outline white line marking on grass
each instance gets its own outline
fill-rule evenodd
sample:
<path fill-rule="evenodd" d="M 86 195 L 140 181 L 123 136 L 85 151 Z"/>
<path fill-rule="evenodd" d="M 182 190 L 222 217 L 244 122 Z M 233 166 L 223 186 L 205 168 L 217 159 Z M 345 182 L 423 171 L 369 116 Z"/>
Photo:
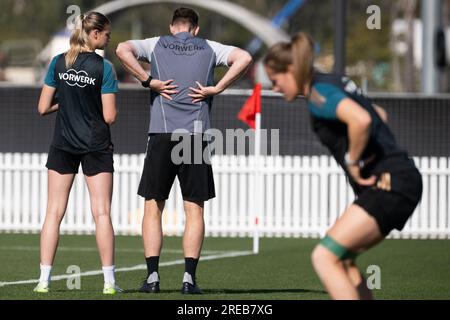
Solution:
<path fill-rule="evenodd" d="M 99 250 L 95 247 L 58 247 L 57 250 L 60 251 L 89 252 L 96 252 Z M 38 251 L 40 250 L 39 246 L 0 246 L 0 250 L 4 250 L 9 251 L 9 250 L 30 251 Z M 123 252 L 127 253 L 128 252 L 132 253 L 135 252 L 139 253 L 143 253 L 144 249 L 143 248 L 139 249 L 125 248 L 116 248 L 114 252 Z M 179 249 L 162 249 L 162 254 L 167 253 L 180 254 L 184 252 Z M 226 252 L 230 252 L 226 250 L 203 250 L 202 253 L 207 254 L 217 254 Z"/>
<path fill-rule="evenodd" d="M 201 257 L 201 261 L 214 260 L 226 258 L 231 258 L 243 256 L 253 255 L 253 251 L 230 251 L 220 254 L 212 255 Z M 102 270 L 93 270 L 91 271 L 84 272 L 77 274 L 69 274 L 53 276 L 51 277 L 51 281 L 55 281 L 62 280 L 70 278 L 86 276 L 92 276 L 104 274 Z M 117 268 L 114 272 L 126 272 L 140 270 L 145 270 L 148 266 L 145 264 L 141 264 L 130 267 Z M 40 281 L 37 279 L 26 280 L 9 282 L 0 282 L 0 287 L 11 285 L 29 284 L 33 283 L 37 283 Z M 184 259 L 179 259 L 171 261 L 165 262 L 160 263 L 159 266 L 162 267 L 178 265 L 185 263 Z"/>

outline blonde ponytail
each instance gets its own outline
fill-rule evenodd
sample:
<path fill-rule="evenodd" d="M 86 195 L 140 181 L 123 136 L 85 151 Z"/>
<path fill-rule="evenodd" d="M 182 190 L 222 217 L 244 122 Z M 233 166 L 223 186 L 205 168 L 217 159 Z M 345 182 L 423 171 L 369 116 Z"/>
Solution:
<path fill-rule="evenodd" d="M 312 38 L 307 33 L 301 32 L 295 35 L 292 39 L 292 53 L 294 76 L 296 80 L 298 87 L 300 90 L 300 94 L 305 95 L 307 90 L 307 86 L 311 83 L 313 75 L 314 65 L 314 42 Z"/>
<path fill-rule="evenodd" d="M 109 19 L 101 13 L 95 12 L 91 12 L 87 14 L 77 17 L 75 23 L 75 28 L 70 38 L 70 48 L 65 55 L 65 60 L 66 68 L 68 69 L 72 67 L 81 52 L 89 50 L 89 35 L 91 31 L 95 30 L 102 31 L 111 23 Z"/>
<path fill-rule="evenodd" d="M 80 15 L 80 16 L 76 18 L 75 24 L 75 28 L 70 38 L 70 48 L 65 56 L 66 68 L 68 69 L 72 67 L 76 60 L 78 56 L 87 45 L 88 43 L 88 36 L 85 31 L 83 26 L 84 20 L 84 15 Z"/>
<path fill-rule="evenodd" d="M 264 60 L 264 65 L 272 70 L 276 73 L 283 73 L 288 72 L 290 65 L 293 69 L 293 74 L 300 92 L 299 94 L 305 95 L 313 76 L 314 56 L 314 42 L 310 36 L 304 32 L 300 32 L 293 37 L 291 42 L 278 43 L 270 48 Z"/>

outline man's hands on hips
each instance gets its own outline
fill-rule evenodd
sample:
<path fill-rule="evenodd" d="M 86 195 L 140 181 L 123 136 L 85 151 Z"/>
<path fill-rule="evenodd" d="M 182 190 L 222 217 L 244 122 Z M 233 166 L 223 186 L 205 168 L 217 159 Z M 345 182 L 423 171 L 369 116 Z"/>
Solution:
<path fill-rule="evenodd" d="M 172 84 L 174 80 L 172 79 L 166 81 L 162 81 L 157 79 L 152 79 L 150 83 L 150 89 L 158 93 L 165 98 L 169 100 L 173 100 L 172 99 L 171 95 L 176 94 L 179 92 L 175 89 L 179 86 Z"/>
<path fill-rule="evenodd" d="M 190 91 L 194 92 L 188 95 L 193 98 L 193 103 L 197 103 L 202 101 L 209 97 L 219 94 L 221 91 L 216 88 L 215 86 L 205 87 L 201 85 L 197 80 L 196 83 L 198 87 L 196 88 L 190 87 Z"/>

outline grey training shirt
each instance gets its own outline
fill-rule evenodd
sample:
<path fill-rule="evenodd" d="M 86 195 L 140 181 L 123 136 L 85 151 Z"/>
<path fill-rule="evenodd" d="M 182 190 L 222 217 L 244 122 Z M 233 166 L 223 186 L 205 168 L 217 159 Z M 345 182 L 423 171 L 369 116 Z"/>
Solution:
<path fill-rule="evenodd" d="M 187 95 L 192 93 L 189 87 L 197 87 L 196 81 L 205 86 L 214 86 L 214 68 L 218 66 L 228 66 L 228 58 L 230 54 L 236 47 L 223 45 L 219 43 L 196 37 L 187 32 L 182 32 L 175 35 L 156 37 L 143 40 L 131 40 L 130 42 L 135 49 L 139 60 L 151 63 L 151 73 L 153 78 L 164 81 L 174 79 L 173 84 L 178 85 L 178 93 L 172 96 L 173 100 L 166 99 L 159 94 L 152 92 L 151 101 L 151 115 L 149 133 L 171 133 L 178 129 L 183 129 L 193 133 L 200 133 L 210 128 L 210 121 L 209 116 L 212 103 L 212 97 L 198 103 L 192 103 L 192 98 Z"/>

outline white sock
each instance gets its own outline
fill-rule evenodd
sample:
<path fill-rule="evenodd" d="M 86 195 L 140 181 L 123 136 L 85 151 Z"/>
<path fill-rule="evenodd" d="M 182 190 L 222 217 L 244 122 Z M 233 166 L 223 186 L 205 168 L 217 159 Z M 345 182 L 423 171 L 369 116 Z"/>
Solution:
<path fill-rule="evenodd" d="M 194 285 L 194 282 L 191 275 L 189 273 L 185 272 L 184 275 L 183 279 L 183 283 L 187 282 L 193 285 Z"/>
<path fill-rule="evenodd" d="M 104 282 L 106 283 L 115 284 L 115 277 L 114 273 L 115 267 L 114 265 L 110 266 L 103 266 L 102 268 L 104 276 Z"/>
<path fill-rule="evenodd" d="M 147 283 L 159 282 L 160 280 L 159 281 L 159 276 L 157 272 L 155 270 L 147 279 Z"/>
<path fill-rule="evenodd" d="M 42 265 L 41 263 L 40 268 L 40 277 L 39 281 L 42 282 L 50 282 L 50 275 L 52 267 L 51 265 Z"/>

